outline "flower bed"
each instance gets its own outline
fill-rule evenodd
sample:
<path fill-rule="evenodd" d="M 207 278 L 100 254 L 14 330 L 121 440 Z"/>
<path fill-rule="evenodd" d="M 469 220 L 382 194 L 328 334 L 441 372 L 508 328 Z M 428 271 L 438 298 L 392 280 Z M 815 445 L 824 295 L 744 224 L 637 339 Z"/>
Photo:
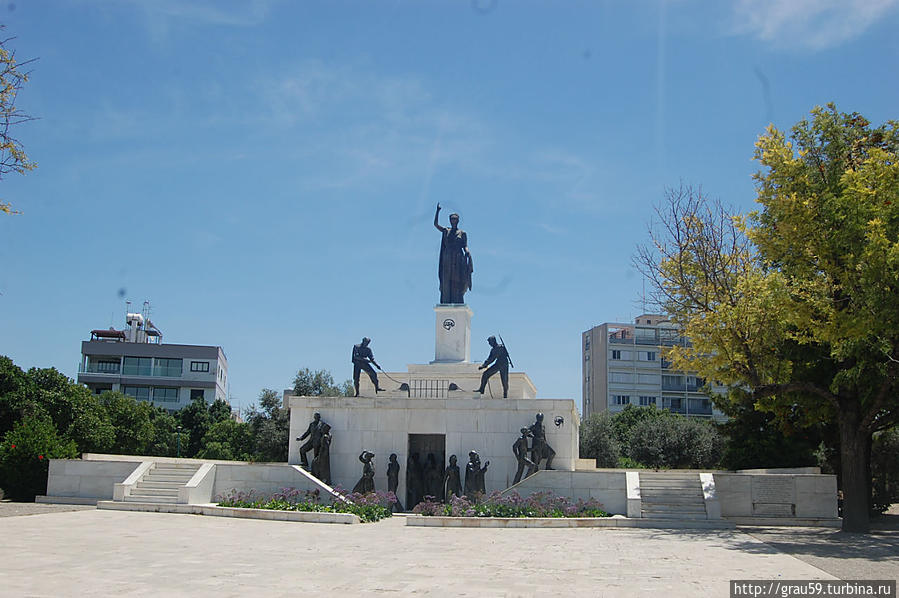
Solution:
<path fill-rule="evenodd" d="M 524 498 L 514 491 L 504 495 L 497 491 L 487 496 L 480 495 L 471 500 L 466 497 L 453 497 L 449 503 L 436 502 L 432 497 L 428 497 L 413 509 L 413 513 L 428 516 L 469 517 L 526 518 L 571 518 L 610 517 L 609 513 L 605 512 L 599 502 L 593 499 L 572 501 L 566 497 L 556 496 L 549 492 L 538 492 Z"/>
<path fill-rule="evenodd" d="M 303 491 L 292 488 L 282 488 L 281 492 L 270 495 L 259 494 L 252 490 L 245 492 L 232 490 L 225 495 L 216 497 L 219 506 L 226 507 L 289 511 L 344 513 L 351 513 L 357 515 L 362 523 L 374 522 L 392 515 L 390 505 L 396 502 L 396 497 L 391 493 L 376 492 L 367 494 L 351 493 L 343 496 L 343 500 L 333 499 L 330 504 L 321 503 L 319 490 Z"/>

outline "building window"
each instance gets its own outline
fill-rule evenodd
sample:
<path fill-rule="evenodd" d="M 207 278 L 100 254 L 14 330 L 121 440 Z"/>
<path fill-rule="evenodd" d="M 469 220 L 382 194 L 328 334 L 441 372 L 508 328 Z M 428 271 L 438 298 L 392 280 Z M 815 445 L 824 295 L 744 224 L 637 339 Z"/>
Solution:
<path fill-rule="evenodd" d="M 612 357 L 610 357 L 614 360 L 620 360 L 621 358 L 621 351 L 619 350 L 613 350 L 611 351 Z"/>
<path fill-rule="evenodd" d="M 586 337 L 585 338 L 585 350 L 589 350 L 590 348 L 590 337 L 588 336 Z"/>
<path fill-rule="evenodd" d="M 178 388 L 172 387 L 153 387 L 153 402 L 178 402 Z"/>
<path fill-rule="evenodd" d="M 639 396 L 639 406 L 652 406 L 656 405 L 656 396 Z"/>
<path fill-rule="evenodd" d="M 641 373 L 637 375 L 637 382 L 640 384 L 645 384 L 660 385 L 660 378 L 658 374 L 643 374 Z"/>
<path fill-rule="evenodd" d="M 123 364 L 123 375 L 135 375 L 148 376 L 152 375 L 152 358 L 132 357 L 124 357 Z"/>
<path fill-rule="evenodd" d="M 190 370 L 192 372 L 209 372 L 209 362 L 201 361 L 191 361 Z"/>
<path fill-rule="evenodd" d="M 685 384 L 682 376 L 672 375 L 662 375 L 662 385 L 663 389 L 670 390 L 685 390 L 686 388 Z"/>
<path fill-rule="evenodd" d="M 685 413 L 685 409 L 681 398 L 675 397 L 662 397 L 662 408 L 668 409 L 672 412 L 677 413 Z"/>
<path fill-rule="evenodd" d="M 203 389 L 190 389 L 190 398 L 191 402 L 197 399 L 205 399 L 205 394 Z"/>
<path fill-rule="evenodd" d="M 122 386 L 122 392 L 127 395 L 131 396 L 137 400 L 148 401 L 150 397 L 150 388 L 146 386 Z"/>
<path fill-rule="evenodd" d="M 182 373 L 182 359 L 173 359 L 157 358 L 155 361 L 155 376 L 176 377 L 180 377 Z"/>
<path fill-rule="evenodd" d="M 613 395 L 613 405 L 626 405 L 630 404 L 630 397 L 627 395 Z"/>
<path fill-rule="evenodd" d="M 656 359 L 656 352 L 655 352 L 649 351 L 651 352 L 646 352 L 646 360 L 649 361 L 655 361 Z"/>
<path fill-rule="evenodd" d="M 633 383 L 634 377 L 632 373 L 618 372 L 611 372 L 609 375 L 610 382 L 615 383 Z"/>

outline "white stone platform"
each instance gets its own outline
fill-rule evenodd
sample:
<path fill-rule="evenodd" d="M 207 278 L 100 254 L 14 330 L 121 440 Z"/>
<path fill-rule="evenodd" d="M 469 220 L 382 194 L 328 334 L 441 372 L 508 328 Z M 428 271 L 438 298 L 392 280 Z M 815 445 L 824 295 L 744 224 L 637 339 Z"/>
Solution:
<path fill-rule="evenodd" d="M 261 520 L 315 523 L 348 524 L 360 524 L 360 518 L 352 513 L 308 512 L 304 511 L 288 511 L 268 509 L 221 507 L 214 504 L 172 504 L 105 501 L 100 501 L 96 504 L 98 509 L 124 511 L 186 514 Z"/>

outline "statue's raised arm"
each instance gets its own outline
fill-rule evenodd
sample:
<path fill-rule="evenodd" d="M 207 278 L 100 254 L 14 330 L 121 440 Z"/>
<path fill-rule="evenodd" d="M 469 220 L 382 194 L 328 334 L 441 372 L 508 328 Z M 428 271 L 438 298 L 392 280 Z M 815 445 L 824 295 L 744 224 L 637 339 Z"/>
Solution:
<path fill-rule="evenodd" d="M 439 224 L 439 215 L 441 208 L 440 204 L 438 202 L 437 205 L 436 210 L 434 218 L 434 227 L 443 233 L 445 233 L 447 229 Z"/>

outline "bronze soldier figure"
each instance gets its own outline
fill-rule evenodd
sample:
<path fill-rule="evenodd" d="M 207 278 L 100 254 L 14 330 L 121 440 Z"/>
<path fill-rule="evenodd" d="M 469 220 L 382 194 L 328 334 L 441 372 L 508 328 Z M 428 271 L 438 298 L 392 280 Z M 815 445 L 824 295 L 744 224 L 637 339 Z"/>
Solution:
<path fill-rule="evenodd" d="M 322 422 L 320 426 L 321 435 L 320 442 L 320 447 L 317 454 L 315 454 L 311 464 L 311 474 L 328 485 L 331 485 L 330 460 L 330 446 L 332 438 L 330 432 L 331 428 L 329 424 Z"/>
<path fill-rule="evenodd" d="M 301 466 L 308 469 L 309 465 L 306 455 L 310 449 L 313 450 L 313 457 L 318 456 L 321 447 L 322 427 L 324 423 L 321 419 L 321 414 L 316 412 L 313 417 L 313 421 L 308 426 L 306 431 L 295 440 L 301 441 L 309 437 L 311 438 L 299 448 L 301 462 Z"/>
<path fill-rule="evenodd" d="M 537 471 L 537 466 L 532 460 L 528 458 L 528 439 L 531 435 L 529 428 L 521 428 L 521 437 L 516 440 L 512 447 L 513 452 L 518 462 L 518 468 L 512 485 L 519 483 L 526 466 L 528 471 L 525 477 L 528 477 Z"/>
<path fill-rule="evenodd" d="M 543 424 L 544 415 L 541 413 L 537 413 L 535 423 L 530 426 L 529 430 L 533 438 L 531 453 L 531 461 L 539 468 L 540 463 L 543 458 L 547 458 L 545 469 L 549 470 L 553 469 L 551 465 L 554 457 L 556 453 L 546 441 L 546 437 L 545 428 Z"/>
<path fill-rule="evenodd" d="M 352 361 L 354 368 L 353 375 L 353 379 L 355 391 L 355 396 L 359 397 L 359 384 L 361 371 L 365 371 L 371 380 L 377 392 L 385 390 L 380 388 L 377 374 L 371 366 L 372 363 L 380 370 L 381 368 L 374 359 L 372 351 L 368 345 L 372 340 L 365 336 L 360 343 L 353 346 L 352 353 Z"/>
<path fill-rule="evenodd" d="M 490 336 L 487 340 L 491 347 L 490 353 L 488 357 L 478 369 L 488 368 L 482 375 L 479 389 L 474 391 L 483 394 L 486 386 L 490 377 L 496 373 L 499 372 L 503 389 L 503 398 L 508 398 L 508 384 L 510 360 L 506 349 L 504 345 L 498 343 L 494 336 Z"/>

